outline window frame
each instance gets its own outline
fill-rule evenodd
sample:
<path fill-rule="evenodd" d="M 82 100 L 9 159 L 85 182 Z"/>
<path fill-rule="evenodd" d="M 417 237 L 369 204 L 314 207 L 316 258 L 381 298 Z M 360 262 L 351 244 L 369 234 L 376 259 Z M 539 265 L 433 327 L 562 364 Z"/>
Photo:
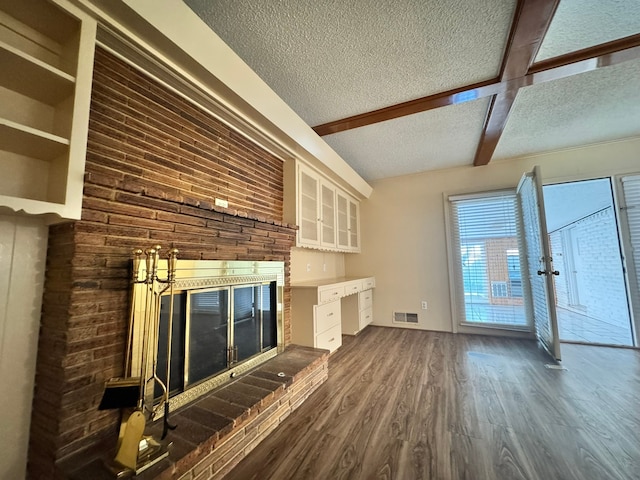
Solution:
<path fill-rule="evenodd" d="M 462 284 L 462 271 L 457 267 L 461 264 L 460 255 L 460 245 L 458 241 L 458 233 L 453 230 L 458 227 L 454 218 L 453 205 L 455 201 L 489 199 L 506 195 L 513 196 L 517 205 L 516 212 L 516 227 L 519 252 L 523 248 L 521 239 L 522 229 L 522 220 L 515 187 L 476 192 L 452 194 L 443 192 L 445 220 L 445 229 L 450 290 L 451 317 L 452 333 L 481 333 L 491 329 L 497 334 L 524 336 L 528 338 L 535 335 L 534 327 L 526 305 L 526 292 L 523 291 L 523 296 L 526 325 L 516 325 L 497 323 L 470 322 L 466 321 L 464 301 L 464 291 L 459 288 Z"/>

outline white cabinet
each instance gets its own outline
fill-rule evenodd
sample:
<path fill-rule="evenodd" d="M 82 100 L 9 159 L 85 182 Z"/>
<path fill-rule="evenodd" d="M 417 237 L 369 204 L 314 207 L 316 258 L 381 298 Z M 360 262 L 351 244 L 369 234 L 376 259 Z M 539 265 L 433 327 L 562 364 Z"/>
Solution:
<path fill-rule="evenodd" d="M 335 207 L 336 201 L 336 187 L 332 184 L 325 180 L 320 180 L 320 234 L 322 247 L 332 248 L 336 248 L 336 211 Z"/>
<path fill-rule="evenodd" d="M 327 349 L 332 352 L 342 345 L 341 330 L 341 305 L 340 301 L 336 301 L 325 304 L 314 306 L 314 320 L 315 338 L 314 347 L 319 348 Z"/>
<path fill-rule="evenodd" d="M 372 277 L 361 280 L 361 290 L 355 295 L 345 298 L 342 303 L 343 310 L 342 321 L 342 330 L 344 334 L 353 335 L 357 334 L 373 321 L 373 288 L 375 285 L 375 279 Z"/>
<path fill-rule="evenodd" d="M 359 203 L 347 194 L 341 191 L 336 191 L 337 218 L 337 248 L 348 251 L 360 251 L 359 208 Z"/>
<path fill-rule="evenodd" d="M 356 334 L 372 321 L 372 289 L 375 285 L 375 277 L 364 278 L 346 278 L 305 282 L 292 284 L 291 317 L 292 343 L 318 348 L 328 349 L 332 352 L 342 345 L 342 333 Z"/>
<path fill-rule="evenodd" d="M 298 162 L 296 178 L 296 219 L 299 227 L 297 239 L 297 246 L 349 252 L 356 252 L 360 250 L 359 213 L 359 202 L 314 170 Z"/>
<path fill-rule="evenodd" d="M 307 169 L 301 168 L 298 171 L 298 223 L 299 227 L 298 234 L 298 241 L 302 244 L 312 246 L 316 246 L 320 244 L 320 219 L 319 215 L 320 203 L 319 197 L 320 185 L 320 179 L 315 173 Z"/>
<path fill-rule="evenodd" d="M 330 289 L 323 291 L 316 286 L 292 288 L 291 317 L 292 343 L 318 348 L 328 349 L 331 353 L 342 345 L 341 320 L 341 304 L 340 300 L 343 290 Z"/>
<path fill-rule="evenodd" d="M 0 177 L 0 208 L 16 212 L 23 211 L 29 214 L 53 214 L 56 219 L 80 219 L 81 210 L 96 25 L 95 21 L 65 0 L 19 0 L 0 3 L 0 168 L 3 173 Z"/>

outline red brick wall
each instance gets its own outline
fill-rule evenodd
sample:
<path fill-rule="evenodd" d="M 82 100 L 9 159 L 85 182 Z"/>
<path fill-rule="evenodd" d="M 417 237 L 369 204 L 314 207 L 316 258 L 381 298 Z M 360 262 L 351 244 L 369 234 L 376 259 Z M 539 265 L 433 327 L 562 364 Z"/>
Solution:
<path fill-rule="evenodd" d="M 116 433 L 119 422 L 118 411 L 97 411 L 106 378 L 121 375 L 128 311 L 130 250 L 160 244 L 164 249 L 178 248 L 183 259 L 285 260 L 285 343 L 290 341 L 289 299 L 290 249 L 294 242 L 295 228 L 282 223 L 283 197 L 283 162 L 186 101 L 104 51 L 96 52 L 82 218 L 79 222 L 51 226 L 37 368 L 28 468 L 30 478 L 53 478 L 58 475 L 54 462 Z M 229 209 L 214 208 L 214 197 L 229 201 Z"/>
<path fill-rule="evenodd" d="M 517 237 L 510 237 L 506 238 L 488 239 L 485 244 L 487 258 L 488 292 L 491 305 L 523 305 L 523 297 L 494 297 L 492 294 L 491 283 L 492 281 L 509 283 L 509 273 L 507 259 L 507 250 L 518 250 L 518 244 Z"/>

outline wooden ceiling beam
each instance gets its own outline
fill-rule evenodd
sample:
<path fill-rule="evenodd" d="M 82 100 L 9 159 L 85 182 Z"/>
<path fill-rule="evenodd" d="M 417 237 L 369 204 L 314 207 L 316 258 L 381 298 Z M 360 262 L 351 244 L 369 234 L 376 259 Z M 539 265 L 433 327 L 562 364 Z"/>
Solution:
<path fill-rule="evenodd" d="M 409 115 L 426 111 L 437 108 L 497 94 L 506 87 L 496 78 L 490 80 L 415 99 L 357 115 L 330 122 L 313 127 L 313 129 L 318 135 L 323 136 L 398 118 Z"/>
<path fill-rule="evenodd" d="M 497 78 L 405 102 L 319 125 L 313 128 L 319 136 L 323 136 L 376 123 L 459 103 L 491 96 L 522 87 L 554 80 L 631 60 L 640 59 L 640 34 L 630 36 L 539 62 L 534 63 L 524 77 L 501 81 Z"/>
<path fill-rule="evenodd" d="M 500 77 L 500 81 L 507 81 L 525 76 L 533 63 L 558 5 L 560 0 L 520 0 L 515 14 L 507 49 L 503 61 Z M 497 94 L 492 100 L 485 121 L 482 134 L 474 159 L 474 166 L 487 165 L 491 159 L 506 125 L 510 111 L 515 101 L 517 89 Z"/>
<path fill-rule="evenodd" d="M 638 50 L 640 46 L 640 33 L 576 51 L 534 63 L 527 73 L 535 83 L 539 83 L 577 74 L 620 63 L 638 58 Z"/>
<path fill-rule="evenodd" d="M 486 115 L 483 129 L 477 150 L 474 162 L 475 167 L 488 164 L 493 154 L 506 125 L 506 123 L 517 93 L 517 89 L 502 94 L 496 95 L 492 98 Z"/>
<path fill-rule="evenodd" d="M 485 165 L 489 163 L 504 129 L 518 90 L 523 87 L 555 80 L 640 58 L 640 33 L 538 62 L 532 64 L 553 14 L 551 4 L 557 5 L 558 1 L 544 0 L 545 7 L 540 7 L 541 0 L 520 1 L 508 45 L 509 46 L 501 68 L 500 77 L 433 95 L 420 98 L 313 127 L 317 134 L 321 136 L 369 125 L 441 107 L 490 96 L 492 97 L 474 161 L 474 165 Z M 524 19 L 523 33 L 518 34 L 522 17 L 531 15 L 535 6 L 543 10 L 547 23 L 543 30 L 540 26 L 544 19 L 537 18 L 538 28 L 528 24 L 529 20 Z M 528 43 L 527 36 L 536 37 Z"/>

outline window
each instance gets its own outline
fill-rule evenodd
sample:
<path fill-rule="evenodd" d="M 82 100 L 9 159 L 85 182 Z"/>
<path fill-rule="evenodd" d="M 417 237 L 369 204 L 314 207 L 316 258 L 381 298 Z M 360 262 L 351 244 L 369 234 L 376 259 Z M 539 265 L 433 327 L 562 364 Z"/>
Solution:
<path fill-rule="evenodd" d="M 492 297 L 497 298 L 505 298 L 509 296 L 508 291 L 507 282 L 501 281 L 492 281 L 491 284 Z"/>
<path fill-rule="evenodd" d="M 455 287 L 454 292 L 457 320 L 462 325 L 478 325 L 514 328 L 519 329 L 528 328 L 523 302 L 517 225 L 519 220 L 517 206 L 517 198 L 514 191 L 505 191 L 474 195 L 455 196 L 449 197 L 450 217 L 450 229 L 452 245 Z"/>

